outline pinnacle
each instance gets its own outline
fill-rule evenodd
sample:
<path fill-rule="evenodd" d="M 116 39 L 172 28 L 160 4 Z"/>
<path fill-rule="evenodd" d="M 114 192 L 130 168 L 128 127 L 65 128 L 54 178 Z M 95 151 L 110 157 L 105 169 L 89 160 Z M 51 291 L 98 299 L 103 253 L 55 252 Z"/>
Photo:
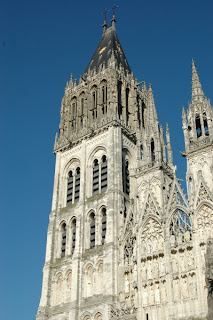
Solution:
<path fill-rule="evenodd" d="M 203 101 L 205 96 L 204 95 L 201 84 L 199 78 L 194 61 L 192 58 L 192 102 L 201 101 Z"/>

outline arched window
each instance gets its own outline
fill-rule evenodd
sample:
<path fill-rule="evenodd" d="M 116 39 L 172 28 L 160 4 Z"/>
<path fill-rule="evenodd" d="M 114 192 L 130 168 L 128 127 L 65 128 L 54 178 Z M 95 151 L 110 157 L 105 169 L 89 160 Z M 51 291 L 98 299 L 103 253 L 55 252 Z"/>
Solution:
<path fill-rule="evenodd" d="M 107 188 L 107 159 L 105 155 L 102 157 L 101 168 L 101 192 L 104 192 Z"/>
<path fill-rule="evenodd" d="M 64 257 L 65 256 L 66 248 L 66 223 L 63 223 L 61 227 L 61 234 L 62 238 L 61 247 L 61 257 Z"/>
<path fill-rule="evenodd" d="M 126 88 L 126 122 L 128 125 L 129 119 L 129 88 Z"/>
<path fill-rule="evenodd" d="M 102 90 L 101 92 L 102 98 L 101 96 L 102 108 L 102 113 L 103 115 L 107 113 L 107 88 L 106 84 L 102 86 Z"/>
<path fill-rule="evenodd" d="M 103 284 L 104 286 L 103 279 L 103 264 L 104 263 L 100 262 L 97 269 L 97 283 L 98 287 L 97 285 L 98 294 L 104 293 L 103 292 Z"/>
<path fill-rule="evenodd" d="M 95 159 L 93 163 L 93 195 L 98 194 L 99 192 L 99 164 L 97 159 Z"/>
<path fill-rule="evenodd" d="M 155 161 L 155 147 L 153 137 L 151 140 L 151 161 L 153 165 Z"/>
<path fill-rule="evenodd" d="M 106 214 L 106 208 L 103 208 L 102 211 L 102 244 L 106 243 L 105 242 L 106 234 L 107 223 Z"/>
<path fill-rule="evenodd" d="M 129 163 L 127 159 L 126 161 L 123 157 L 123 163 L 124 161 L 123 166 L 123 192 L 127 194 L 128 196 L 130 192 L 130 187 L 129 172 Z"/>
<path fill-rule="evenodd" d="M 202 135 L 202 130 L 201 126 L 200 117 L 199 115 L 196 115 L 195 121 L 196 125 L 197 138 L 201 137 Z"/>
<path fill-rule="evenodd" d="M 121 97 L 122 82 L 120 81 L 119 80 L 117 84 L 118 96 L 118 110 L 119 120 L 122 114 L 122 95 Z"/>
<path fill-rule="evenodd" d="M 97 118 L 97 88 L 94 88 L 92 92 L 92 118 L 95 119 Z"/>
<path fill-rule="evenodd" d="M 79 201 L 80 189 L 80 169 L 79 166 L 76 170 L 75 183 L 75 193 L 74 202 L 78 202 Z"/>
<path fill-rule="evenodd" d="M 71 171 L 69 171 L 68 176 L 67 194 L 67 205 L 68 205 L 72 203 L 73 189 L 73 172 Z"/>
<path fill-rule="evenodd" d="M 206 114 L 204 111 L 203 116 L 203 120 L 205 135 L 208 136 L 209 134 L 208 124 L 207 121 Z"/>
<path fill-rule="evenodd" d="M 79 201 L 80 193 L 80 167 L 77 167 L 76 170 L 70 170 L 68 174 L 67 194 L 67 205 L 69 205 L 75 202 L 77 202 Z"/>
<path fill-rule="evenodd" d="M 95 214 L 93 211 L 90 215 L 90 248 L 96 247 L 95 246 Z"/>
<path fill-rule="evenodd" d="M 140 145 L 140 159 L 143 160 L 143 145 Z"/>
<path fill-rule="evenodd" d="M 77 109 L 77 101 L 75 97 L 71 102 L 71 127 L 73 131 L 76 129 L 76 125 Z"/>
<path fill-rule="evenodd" d="M 71 251 L 72 249 L 72 255 L 75 249 L 76 243 L 76 219 L 73 219 L 72 222 L 71 226 L 72 240 L 72 247 Z"/>

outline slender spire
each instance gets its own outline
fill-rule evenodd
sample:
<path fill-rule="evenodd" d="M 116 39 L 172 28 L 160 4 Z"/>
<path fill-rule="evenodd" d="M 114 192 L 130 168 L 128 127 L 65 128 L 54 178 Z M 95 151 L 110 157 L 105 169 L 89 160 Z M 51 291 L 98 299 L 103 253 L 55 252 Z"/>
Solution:
<path fill-rule="evenodd" d="M 105 9 L 103 13 L 104 17 L 103 31 L 104 33 L 106 31 L 107 27 L 106 16 L 109 11 L 110 10 Z"/>
<path fill-rule="evenodd" d="M 112 26 L 115 30 L 115 21 L 116 23 L 115 16 L 115 9 L 119 7 L 118 6 L 114 4 L 113 9 L 112 7 L 113 12 L 112 21 L 111 19 L 112 25 Z"/>
<path fill-rule="evenodd" d="M 204 95 L 201 84 L 199 78 L 194 61 L 192 58 L 192 103 L 198 101 L 203 101 L 205 96 Z"/>

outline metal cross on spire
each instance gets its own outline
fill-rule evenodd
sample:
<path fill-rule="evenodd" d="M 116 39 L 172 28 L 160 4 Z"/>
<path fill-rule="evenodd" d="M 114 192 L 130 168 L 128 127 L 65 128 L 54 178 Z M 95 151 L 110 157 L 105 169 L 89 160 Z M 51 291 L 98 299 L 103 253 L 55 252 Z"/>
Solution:
<path fill-rule="evenodd" d="M 103 13 L 104 17 L 104 21 L 106 21 L 106 17 L 108 12 L 110 11 L 106 9 L 105 9 Z"/>
<path fill-rule="evenodd" d="M 115 9 L 119 8 L 118 7 L 118 6 L 114 4 L 112 8 L 113 12 L 113 16 L 115 16 Z"/>

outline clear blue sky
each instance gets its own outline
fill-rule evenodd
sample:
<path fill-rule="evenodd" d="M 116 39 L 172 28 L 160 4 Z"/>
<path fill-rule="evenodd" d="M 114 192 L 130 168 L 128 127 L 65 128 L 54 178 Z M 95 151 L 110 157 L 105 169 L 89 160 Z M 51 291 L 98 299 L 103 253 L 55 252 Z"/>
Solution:
<path fill-rule="evenodd" d="M 1 0 L 0 5 L 0 91 L 2 148 L 1 149 L 1 228 L 0 299 L 1 303 L 0 319 L 9 320 L 28 320 L 35 319 L 40 297 L 46 241 L 46 235 L 51 204 L 55 157 L 52 153 L 55 134 L 59 126 L 60 105 L 66 83 L 71 73 L 77 78 L 83 73 L 101 37 L 103 20 L 102 10 L 113 7 L 114 1 L 80 1 L 62 0 L 12 1 Z M 182 106 L 186 106 L 191 97 L 191 59 L 194 57 L 205 95 L 213 101 L 212 81 L 213 69 L 213 4 L 212 0 L 146 1 L 136 0 L 131 1 L 117 0 L 119 7 L 116 14 L 118 35 L 126 56 L 136 78 L 140 81 L 145 80 L 152 83 L 160 123 L 164 126 L 168 122 L 171 134 L 171 140 L 178 177 L 185 179 L 186 164 L 179 152 L 184 150 L 181 117 Z"/>

